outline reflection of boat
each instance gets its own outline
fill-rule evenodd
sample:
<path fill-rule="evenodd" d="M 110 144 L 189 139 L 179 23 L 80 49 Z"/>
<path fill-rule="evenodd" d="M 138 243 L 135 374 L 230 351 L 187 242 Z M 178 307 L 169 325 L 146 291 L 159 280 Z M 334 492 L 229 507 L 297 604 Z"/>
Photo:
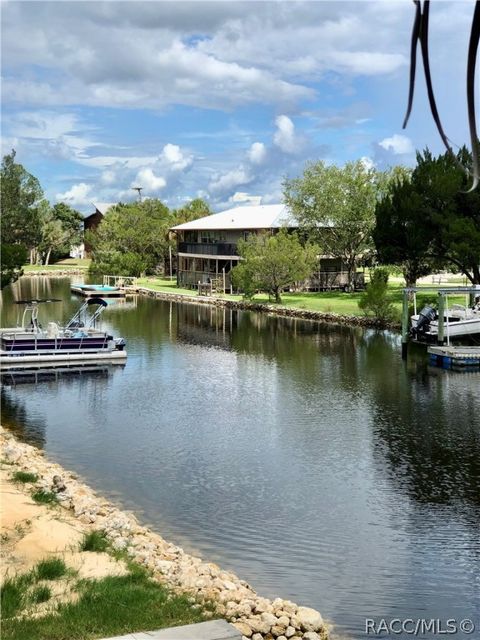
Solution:
<path fill-rule="evenodd" d="M 1 351 L 1 369 L 42 367 L 49 366 L 65 366 L 95 362 L 123 362 L 127 356 L 123 338 L 115 338 L 106 332 L 96 328 L 96 322 L 107 304 L 103 299 L 96 297 L 87 300 L 63 328 L 55 322 L 49 322 L 45 331 L 38 321 L 38 307 L 40 303 L 54 302 L 57 300 L 24 300 L 16 303 L 25 305 L 21 327 L 0 329 Z"/>
<path fill-rule="evenodd" d="M 72 284 L 71 289 L 72 292 L 85 297 L 95 297 L 100 296 L 104 298 L 107 297 L 125 297 L 125 292 L 117 286 L 100 285 L 92 284 Z"/>
<path fill-rule="evenodd" d="M 47 382 L 57 382 L 61 380 L 67 380 L 82 378 L 108 378 L 111 367 L 107 365 L 86 364 L 80 367 L 63 367 L 14 370 L 14 369 L 5 371 L 1 373 L 0 377 L 2 385 L 7 386 L 15 386 L 21 384 L 35 384 Z"/>
<path fill-rule="evenodd" d="M 456 304 L 445 310 L 443 319 L 445 335 L 451 338 L 476 335 L 480 333 L 480 297 L 477 297 L 473 308 Z M 437 310 L 430 306 L 425 306 L 419 313 L 411 317 L 411 332 L 414 337 L 429 340 L 434 340 L 438 337 L 439 318 Z"/>

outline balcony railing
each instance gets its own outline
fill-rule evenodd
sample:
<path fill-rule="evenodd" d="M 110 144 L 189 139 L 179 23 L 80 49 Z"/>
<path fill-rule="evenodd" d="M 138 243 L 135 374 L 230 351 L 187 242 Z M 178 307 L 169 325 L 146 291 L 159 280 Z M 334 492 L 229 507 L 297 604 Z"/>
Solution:
<path fill-rule="evenodd" d="M 186 253 L 202 255 L 213 255 L 232 256 L 237 255 L 237 248 L 236 244 L 228 243 L 198 243 L 180 242 L 178 245 L 178 253 Z"/>

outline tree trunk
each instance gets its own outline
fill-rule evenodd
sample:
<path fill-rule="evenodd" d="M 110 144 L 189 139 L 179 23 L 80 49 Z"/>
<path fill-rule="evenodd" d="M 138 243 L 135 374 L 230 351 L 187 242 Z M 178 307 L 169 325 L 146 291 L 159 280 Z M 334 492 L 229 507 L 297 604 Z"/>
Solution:
<path fill-rule="evenodd" d="M 49 248 L 47 252 L 46 258 L 45 261 L 45 266 L 48 266 L 51 253 L 52 249 L 53 248 Z"/>
<path fill-rule="evenodd" d="M 355 280 L 356 266 L 356 262 L 355 260 L 352 262 L 347 263 L 347 268 L 348 290 L 350 291 L 354 291 L 355 289 Z"/>

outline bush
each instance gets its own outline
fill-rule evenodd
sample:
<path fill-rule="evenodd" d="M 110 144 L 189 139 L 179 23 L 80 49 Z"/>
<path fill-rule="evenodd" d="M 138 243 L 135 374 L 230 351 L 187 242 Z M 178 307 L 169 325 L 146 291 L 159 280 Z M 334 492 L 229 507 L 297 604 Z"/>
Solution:
<path fill-rule="evenodd" d="M 370 314 L 383 323 L 394 320 L 395 313 L 393 305 L 388 296 L 388 269 L 384 268 L 377 268 L 371 274 L 370 283 L 367 284 L 365 291 L 362 295 L 358 303 L 359 308 L 368 316 Z"/>

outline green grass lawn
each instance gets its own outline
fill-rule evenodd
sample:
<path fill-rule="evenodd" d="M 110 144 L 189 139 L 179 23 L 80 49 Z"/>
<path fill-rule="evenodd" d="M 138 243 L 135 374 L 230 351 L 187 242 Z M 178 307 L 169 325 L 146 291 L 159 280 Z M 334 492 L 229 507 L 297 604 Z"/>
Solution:
<path fill-rule="evenodd" d="M 91 261 L 90 259 L 80 259 L 68 258 L 47 266 L 43 265 L 32 265 L 28 264 L 23 266 L 24 272 L 41 271 L 70 270 L 68 269 L 77 270 L 81 269 L 86 271 L 89 268 Z"/>
<path fill-rule="evenodd" d="M 36 568 L 30 573 L 6 581 L 2 594 L 2 640 L 87 640 L 200 622 L 206 619 L 202 609 L 192 605 L 186 596 L 175 595 L 163 586 L 153 581 L 143 569 L 131 563 L 128 575 L 117 577 L 108 577 L 98 580 L 78 580 L 74 586 L 79 598 L 74 602 L 56 605 L 53 601 L 50 610 L 36 618 L 27 614 L 36 603 L 48 601 L 50 597 L 50 590 L 42 579 L 42 592 L 35 584 L 41 579 Z"/>
<path fill-rule="evenodd" d="M 328 291 L 324 292 L 286 292 L 282 294 L 282 304 L 276 306 L 327 313 L 334 313 L 342 315 L 360 316 L 364 315 L 357 305 L 363 292 L 346 293 L 342 291 Z M 162 278 L 149 277 L 137 279 L 138 285 L 147 287 L 160 292 L 187 295 L 195 298 L 198 293 L 193 289 L 177 288 L 175 279 L 173 280 Z M 400 320 L 403 296 L 404 280 L 399 277 L 391 277 L 389 284 L 390 298 L 394 306 L 398 320 Z M 427 291 L 423 293 L 417 293 L 417 305 L 418 309 L 428 303 L 436 303 L 436 293 Z M 261 293 L 254 297 L 253 302 L 264 303 L 269 303 L 268 295 Z M 456 303 L 465 304 L 465 298 L 461 296 L 452 296 L 449 300 L 449 304 Z M 236 301 L 242 300 L 242 295 L 218 295 L 218 297 Z M 449 281 L 448 285 L 443 284 L 440 286 L 458 286 L 457 282 Z M 424 284 L 425 288 L 433 285 Z"/>

